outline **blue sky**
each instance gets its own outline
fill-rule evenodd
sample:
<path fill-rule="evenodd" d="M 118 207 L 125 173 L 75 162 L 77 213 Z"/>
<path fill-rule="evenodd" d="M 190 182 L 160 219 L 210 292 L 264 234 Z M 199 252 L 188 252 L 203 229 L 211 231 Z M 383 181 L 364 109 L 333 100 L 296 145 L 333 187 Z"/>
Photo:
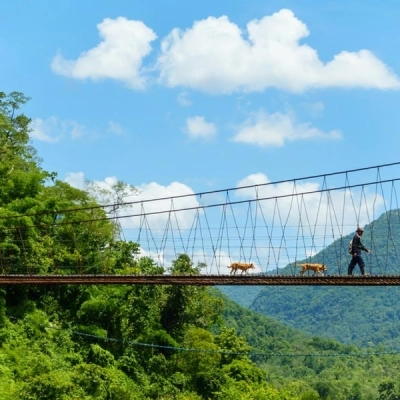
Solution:
<path fill-rule="evenodd" d="M 397 50 L 400 44 L 400 3 L 394 0 L 382 2 L 369 0 L 245 1 L 134 1 L 18 0 L 3 3 L 0 18 L 0 92 L 20 91 L 32 98 L 23 110 L 32 120 L 32 142 L 43 161 L 43 169 L 57 172 L 59 178 L 79 187 L 85 178 L 104 186 L 118 179 L 136 187 L 148 198 L 160 197 L 235 187 L 243 184 L 282 180 L 394 162 L 398 161 L 400 146 L 399 126 L 400 62 Z"/>

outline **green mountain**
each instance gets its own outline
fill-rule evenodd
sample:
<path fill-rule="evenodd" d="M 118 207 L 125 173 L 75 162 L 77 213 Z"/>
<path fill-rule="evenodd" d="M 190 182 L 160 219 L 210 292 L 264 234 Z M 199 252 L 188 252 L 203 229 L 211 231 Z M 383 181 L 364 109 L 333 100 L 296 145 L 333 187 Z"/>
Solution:
<path fill-rule="evenodd" d="M 381 345 L 388 349 L 400 349 L 400 305 L 399 301 L 400 287 L 329 287 L 325 286 L 253 287 L 224 287 L 218 288 L 224 293 L 234 300 L 252 310 L 274 318 L 290 326 L 313 335 L 335 339 L 342 343 L 365 347 Z M 367 273 L 381 275 L 399 274 L 400 270 L 399 254 L 400 250 L 400 210 L 393 210 L 385 213 L 365 228 L 363 243 L 372 250 L 371 255 L 364 256 Z M 337 240 L 307 262 L 324 262 L 328 267 L 327 274 L 346 274 L 350 258 L 346 251 L 352 234 Z M 293 270 L 293 265 L 289 265 L 280 271 L 281 274 L 290 274 Z M 358 265 L 354 273 L 359 273 Z"/>

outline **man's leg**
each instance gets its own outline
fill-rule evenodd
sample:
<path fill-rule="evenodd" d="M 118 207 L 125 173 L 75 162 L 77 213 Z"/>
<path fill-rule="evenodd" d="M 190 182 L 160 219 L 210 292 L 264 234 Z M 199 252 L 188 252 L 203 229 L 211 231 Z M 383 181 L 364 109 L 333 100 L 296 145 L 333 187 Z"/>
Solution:
<path fill-rule="evenodd" d="M 363 260 L 361 256 L 358 256 L 358 263 L 360 270 L 361 273 L 364 277 L 365 273 L 365 265 Z"/>
<path fill-rule="evenodd" d="M 352 256 L 352 258 L 348 267 L 348 275 L 352 275 L 354 268 L 357 262 L 357 257 Z"/>

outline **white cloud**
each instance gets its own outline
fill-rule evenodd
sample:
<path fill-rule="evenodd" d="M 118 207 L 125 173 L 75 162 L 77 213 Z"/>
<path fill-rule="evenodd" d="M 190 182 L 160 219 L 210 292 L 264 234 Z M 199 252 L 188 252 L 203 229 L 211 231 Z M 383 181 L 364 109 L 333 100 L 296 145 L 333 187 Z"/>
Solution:
<path fill-rule="evenodd" d="M 65 182 L 74 187 L 79 189 L 84 190 L 85 186 L 85 181 L 83 172 L 79 172 L 75 173 L 68 173 L 65 179 Z"/>
<path fill-rule="evenodd" d="M 133 207 L 126 211 L 126 215 L 135 214 L 142 217 L 135 217 L 127 220 L 126 227 L 138 227 L 142 221 L 143 214 L 147 215 L 147 222 L 156 229 L 166 229 L 168 224 L 175 229 L 186 229 L 190 227 L 193 221 L 194 216 L 196 212 L 195 208 L 200 206 L 195 196 L 191 196 L 176 198 L 172 200 L 170 197 L 190 195 L 194 194 L 193 190 L 189 187 L 179 182 L 173 182 L 166 186 L 161 185 L 155 182 L 152 182 L 147 184 L 143 184 L 138 187 L 141 193 L 134 198 L 135 203 L 143 201 L 143 203 L 136 203 Z M 153 201 L 145 202 L 154 199 L 162 199 L 157 201 Z M 184 210 L 175 213 L 174 210 L 180 210 Z"/>
<path fill-rule="evenodd" d="M 336 140 L 342 137 L 341 132 L 337 130 L 324 132 L 312 126 L 308 123 L 297 123 L 293 114 L 283 114 L 278 112 L 271 114 L 261 111 L 252 115 L 239 129 L 233 139 L 236 142 L 252 144 L 262 147 L 273 146 L 283 146 L 286 142 L 290 142 L 300 140 L 323 139 Z"/>
<path fill-rule="evenodd" d="M 207 122 L 203 116 L 195 116 L 187 118 L 185 131 L 190 137 L 195 138 L 200 138 L 198 137 L 206 138 L 210 138 L 216 134 L 217 130 L 214 124 Z"/>
<path fill-rule="evenodd" d="M 52 70 L 58 74 L 79 79 L 88 79 L 96 80 L 109 78 L 121 81 L 135 89 L 144 89 L 146 82 L 142 69 L 142 64 L 143 58 L 151 52 L 151 48 L 150 43 L 156 39 L 156 34 L 141 21 L 137 21 L 129 20 L 123 17 L 113 19 L 107 18 L 97 25 L 102 42 L 97 46 L 80 54 L 77 60 L 66 60 L 60 54 L 56 55 L 52 62 L 51 66 Z"/>
<path fill-rule="evenodd" d="M 298 19 L 290 9 L 282 9 L 274 14 L 250 21 L 244 30 L 229 20 L 227 16 L 213 17 L 194 22 L 191 28 L 184 30 L 175 27 L 161 42 L 161 53 L 155 65 L 143 66 L 144 59 L 152 50 L 151 44 L 157 37 L 153 30 L 140 21 L 131 20 L 121 17 L 114 19 L 107 18 L 97 25 L 101 41 L 97 46 L 82 52 L 76 60 L 65 59 L 60 53 L 55 56 L 51 64 L 52 70 L 58 74 L 79 79 L 113 79 L 123 82 L 133 89 L 145 89 L 150 73 L 159 72 L 159 81 L 170 87 L 185 87 L 216 94 L 229 93 L 240 91 L 246 92 L 261 91 L 271 87 L 294 92 L 302 92 L 309 89 L 336 87 L 351 88 L 400 89 L 400 82 L 396 74 L 370 51 L 366 49 L 352 52 L 344 50 L 333 56 L 332 60 L 325 63 L 321 61 L 316 49 L 302 42 L 310 33 L 305 23 Z M 179 99 L 185 101 L 184 97 Z"/>
<path fill-rule="evenodd" d="M 218 18 L 212 17 L 195 22 L 191 28 L 184 31 L 176 28 L 162 41 L 162 53 L 158 61 L 161 82 L 171 87 L 181 86 L 216 94 L 240 91 L 262 91 L 269 87 L 277 88 L 293 92 L 301 92 L 311 88 L 343 87 L 348 88 L 352 87 L 386 89 L 400 89 L 400 82 L 397 76 L 371 52 L 363 49 L 357 52 L 343 51 L 335 55 L 332 60 L 324 64 L 319 58 L 317 51 L 308 45 L 299 43 L 310 34 L 307 26 L 295 16 L 291 10 L 283 9 L 270 16 L 266 16 L 260 20 L 253 20 L 248 23 L 246 31 L 242 32 L 239 27 L 224 16 Z"/>
<path fill-rule="evenodd" d="M 61 121 L 54 116 L 46 119 L 37 118 L 32 121 L 30 125 L 31 130 L 30 134 L 31 138 L 41 141 L 51 143 L 57 142 L 66 136 L 70 136 L 73 140 L 83 135 L 85 128 L 80 124 L 75 121 L 67 120 Z"/>
<path fill-rule="evenodd" d="M 57 129 L 58 121 L 54 116 L 44 121 L 43 119 L 37 118 L 33 120 L 30 125 L 31 130 L 30 134 L 31 138 L 35 139 L 39 141 L 51 143 L 57 142 L 61 137 L 59 134 L 55 135 Z"/>
<path fill-rule="evenodd" d="M 143 222 L 143 215 L 146 215 L 146 223 L 156 231 L 161 230 L 166 228 L 167 224 L 171 223 L 173 227 L 185 229 L 193 222 L 193 216 L 196 211 L 189 208 L 197 208 L 199 204 L 195 196 L 190 196 L 195 193 L 190 187 L 178 182 L 173 182 L 166 186 L 161 185 L 155 182 L 150 182 L 136 187 L 137 191 L 128 187 L 123 198 L 123 202 L 127 203 L 134 202 L 134 204 L 128 204 L 118 209 L 118 214 L 121 218 L 121 223 L 124 228 L 131 229 L 140 227 Z M 118 182 L 117 177 L 107 177 L 102 181 L 91 181 L 90 186 L 94 195 L 96 190 L 112 192 L 114 187 Z M 80 189 L 88 188 L 83 172 L 68 173 L 65 181 L 71 185 Z M 104 196 L 99 194 L 98 200 L 100 204 L 111 204 L 113 200 L 108 198 L 105 203 L 102 199 Z M 172 211 L 186 208 L 190 209 L 177 212 Z M 170 199 L 177 196 L 184 196 L 173 200 Z M 172 221 L 169 212 L 173 215 Z M 154 201 L 156 198 L 161 200 Z"/>

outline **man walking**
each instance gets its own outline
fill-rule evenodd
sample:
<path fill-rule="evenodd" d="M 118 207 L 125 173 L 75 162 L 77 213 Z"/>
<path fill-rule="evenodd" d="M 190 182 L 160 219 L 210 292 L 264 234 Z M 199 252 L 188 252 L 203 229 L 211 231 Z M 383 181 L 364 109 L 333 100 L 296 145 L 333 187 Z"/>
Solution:
<path fill-rule="evenodd" d="M 362 244 L 361 239 L 364 229 L 360 227 L 358 227 L 354 236 L 352 240 L 352 258 L 348 267 L 348 275 L 352 275 L 354 269 L 357 264 L 359 265 L 360 271 L 363 276 L 365 276 L 365 265 L 362 257 L 361 256 L 361 252 L 364 251 L 370 254 L 370 250 L 368 249 Z"/>

